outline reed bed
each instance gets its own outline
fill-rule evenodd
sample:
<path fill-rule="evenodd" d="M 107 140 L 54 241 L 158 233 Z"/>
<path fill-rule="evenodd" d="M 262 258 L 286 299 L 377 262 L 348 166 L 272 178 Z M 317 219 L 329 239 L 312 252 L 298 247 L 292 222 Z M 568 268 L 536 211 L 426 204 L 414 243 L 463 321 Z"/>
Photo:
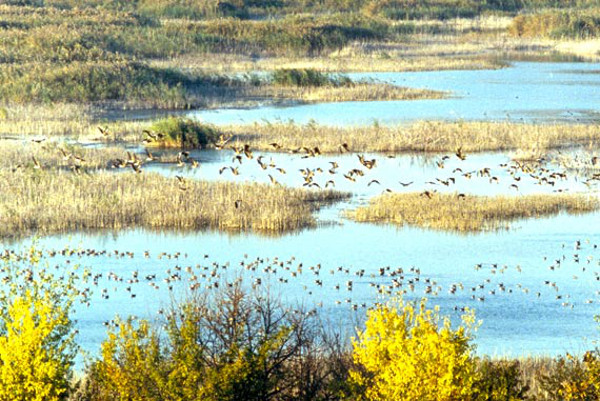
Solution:
<path fill-rule="evenodd" d="M 592 212 L 600 208 L 600 200 L 596 197 L 584 194 L 567 194 L 512 196 L 497 196 L 493 197 L 455 194 L 444 194 L 432 192 L 422 193 L 412 192 L 409 193 L 385 194 L 371 200 L 369 205 L 348 212 L 347 216 L 359 222 L 378 222 L 393 223 L 401 226 L 408 225 L 431 229 L 461 232 L 476 232 L 507 228 L 510 222 L 519 219 L 554 215 L 561 212 L 574 213 Z"/>
<path fill-rule="evenodd" d="M 243 55 L 214 54 L 207 57 L 184 56 L 167 60 L 155 60 L 150 63 L 156 66 L 176 68 L 200 68 L 221 73 L 253 71 L 271 71 L 279 68 L 302 69 L 308 68 L 328 72 L 407 72 L 440 70 L 469 70 L 496 69 L 506 67 L 507 63 L 485 56 L 455 57 L 439 56 L 407 57 L 393 57 L 380 52 L 366 55 L 335 55 L 317 58 L 309 57 L 272 57 L 256 59 Z"/>
<path fill-rule="evenodd" d="M 111 146 L 99 148 L 91 148 L 65 142 L 53 142 L 45 141 L 41 143 L 35 143 L 28 140 L 5 140 L 0 142 L 0 157 L 4 162 L 0 169 L 11 170 L 33 168 L 36 162 L 40 164 L 40 168 L 63 169 L 61 170 L 71 169 L 75 166 L 82 170 L 87 171 L 102 169 L 109 167 L 111 161 L 118 158 L 127 160 L 127 154 L 125 149 L 115 146 Z"/>
<path fill-rule="evenodd" d="M 116 230 L 130 228 L 193 230 L 216 229 L 234 232 L 251 231 L 262 233 L 276 233 L 314 226 L 316 222 L 312 214 L 321 202 L 336 201 L 349 195 L 334 191 L 317 191 L 290 189 L 285 187 L 255 184 L 242 184 L 188 180 L 184 183 L 157 174 L 128 172 L 120 174 L 105 172 L 78 175 L 63 171 L 36 170 L 28 168 L 15 171 L 0 170 L 0 237 L 4 238 L 35 233 L 45 235 L 51 233 L 95 229 L 105 229 Z"/>
<path fill-rule="evenodd" d="M 306 103 L 327 102 L 364 101 L 414 100 L 421 99 L 438 99 L 448 96 L 443 92 L 423 89 L 400 87 L 393 85 L 381 83 L 356 83 L 356 84 L 341 86 L 329 86 L 304 88 L 296 87 L 266 87 L 263 92 L 267 97 L 275 99 L 286 99 L 299 100 Z"/>
<path fill-rule="evenodd" d="M 593 1 L 563 2 L 485 2 L 453 0 L 418 3 L 362 1 L 318 3 L 310 2 L 254 2 L 250 5 L 242 1 L 222 2 L 228 6 L 218 7 L 212 2 L 168 1 L 164 2 L 66 1 L 10 1 L 0 5 L 0 24 L 4 38 L 0 46 L 0 94 L 3 99 L 21 103 L 36 102 L 119 102 L 119 107 L 183 108 L 203 106 L 222 99 L 221 92 L 229 83 L 173 67 L 190 67 L 169 61 L 174 58 L 200 60 L 203 68 L 232 70 L 280 67 L 282 59 L 300 65 L 332 71 L 387 71 L 431 69 L 500 67 L 504 65 L 489 55 L 519 52 L 519 39 L 510 37 L 506 21 L 518 11 L 543 9 L 559 5 L 565 9 L 557 11 L 561 16 L 570 15 L 572 6 L 584 9 L 579 19 L 567 19 L 569 33 L 582 27 L 581 37 L 595 34 L 597 23 L 593 15 Z M 215 55 L 238 57 L 245 60 L 239 68 L 219 61 Z M 570 51 L 551 45 L 540 50 Z M 244 95 L 229 88 L 228 97 Z"/>
<path fill-rule="evenodd" d="M 377 124 L 359 127 L 346 127 L 324 126 L 312 123 L 301 125 L 293 123 L 260 123 L 244 126 L 229 126 L 221 128 L 240 142 L 249 143 L 254 149 L 265 150 L 273 150 L 271 143 L 278 143 L 282 147 L 279 151 L 291 151 L 304 146 L 311 147 L 318 146 L 322 153 L 332 153 L 339 152 L 341 143 L 346 143 L 351 151 L 364 152 L 441 152 L 454 151 L 460 147 L 466 152 L 521 150 L 536 154 L 541 152 L 574 144 L 587 144 L 591 141 L 600 141 L 600 127 L 593 125 L 573 124 L 540 125 L 503 122 L 418 122 L 407 126 L 384 126 Z"/>

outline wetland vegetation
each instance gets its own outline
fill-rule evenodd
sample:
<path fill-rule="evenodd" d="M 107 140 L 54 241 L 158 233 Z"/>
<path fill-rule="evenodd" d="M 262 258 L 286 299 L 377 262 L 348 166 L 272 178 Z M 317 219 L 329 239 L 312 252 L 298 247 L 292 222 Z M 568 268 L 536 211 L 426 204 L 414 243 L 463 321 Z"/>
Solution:
<path fill-rule="evenodd" d="M 318 146 L 322 153 L 337 153 L 345 151 L 339 146 L 345 142 L 350 150 L 357 152 L 404 153 L 417 152 L 453 152 L 459 148 L 466 152 L 503 151 L 520 151 L 539 156 L 550 150 L 574 145 L 595 143 L 600 137 L 600 130 L 593 124 L 536 124 L 501 122 L 448 122 L 426 121 L 408 125 L 392 126 L 376 123 L 370 126 L 355 127 L 325 126 L 313 123 L 303 125 L 292 123 L 257 123 L 246 126 L 234 126 L 221 128 L 224 132 L 233 135 L 232 140 L 251 144 L 254 149 L 277 151 L 291 151 L 305 146 L 310 147 Z M 273 147 L 271 143 L 276 143 L 282 147 Z"/>
<path fill-rule="evenodd" d="M 577 239 L 568 227 L 579 213 L 598 220 L 599 125 L 578 119 L 575 108 L 554 111 L 571 115 L 569 122 L 501 121 L 421 121 L 391 125 L 377 121 L 363 126 L 324 125 L 317 114 L 308 124 L 280 121 L 211 124 L 192 118 L 189 109 L 305 105 L 313 103 L 407 101 L 451 102 L 460 95 L 413 82 L 356 78 L 346 73 L 504 69 L 514 60 L 600 60 L 598 0 L 276 0 L 272 1 L 110 0 L 7 0 L 0 4 L 0 234 L 0 400 L 415 400 L 597 400 L 600 393 L 600 350 L 586 346 L 573 355 L 567 345 L 553 346 L 561 355 L 491 357 L 477 351 L 476 327 L 539 333 L 542 320 L 591 326 L 599 291 L 593 286 L 600 278 L 597 234 Z M 194 234 L 175 251 L 157 253 L 161 244 L 137 238 L 122 249 L 25 248 L 24 239 L 36 236 L 55 244 L 68 235 L 94 231 L 104 241 L 128 231 Z M 503 230 L 543 218 L 564 226 L 557 236 L 520 237 L 526 242 L 502 251 L 516 266 L 494 258 Z M 404 268 L 382 259 L 374 245 L 402 252 Z M 500 317 L 501 309 L 527 320 L 520 322 Z M 80 338 L 89 358 L 77 363 Z M 319 232 L 330 225 L 339 244 Z M 561 249 L 540 255 L 537 244 Z M 580 79 L 559 85 L 596 85 Z M 397 224 L 399 234 L 377 229 Z M 419 263 L 434 254 L 430 267 Z M 482 244 L 483 254 L 466 240 Z M 279 259 L 273 252 L 291 253 Z"/>
<path fill-rule="evenodd" d="M 348 195 L 331 190 L 321 191 L 311 191 L 271 185 L 206 182 L 180 178 L 170 179 L 151 173 L 138 174 L 134 172 L 119 174 L 100 172 L 92 174 L 75 174 L 70 172 L 37 170 L 32 167 L 15 171 L 2 170 L 1 203 L 2 207 L 0 236 L 4 238 L 32 233 L 45 234 L 69 231 L 97 229 L 117 230 L 134 227 L 143 227 L 152 229 L 196 230 L 215 228 L 232 232 L 251 231 L 273 234 L 315 226 L 316 222 L 312 213 L 319 203 L 342 199 Z"/>
<path fill-rule="evenodd" d="M 600 203 L 596 197 L 581 194 L 577 195 L 566 194 L 548 195 L 501 196 L 491 197 L 467 195 L 459 193 L 451 194 L 442 194 L 431 191 L 425 191 L 420 193 L 386 194 L 371 200 L 368 206 L 360 207 L 348 213 L 348 216 L 358 221 L 365 222 L 393 223 L 399 225 L 413 225 L 418 227 L 465 232 L 474 232 L 508 227 L 510 221 L 533 217 L 539 218 L 563 212 L 572 213 L 592 212 L 600 207 Z"/>

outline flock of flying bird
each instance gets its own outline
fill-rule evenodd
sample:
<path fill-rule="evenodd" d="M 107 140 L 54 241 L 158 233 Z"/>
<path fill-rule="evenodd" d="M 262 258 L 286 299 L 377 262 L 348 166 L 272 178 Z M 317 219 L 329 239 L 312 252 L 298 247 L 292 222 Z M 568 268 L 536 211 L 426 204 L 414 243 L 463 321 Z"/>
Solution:
<path fill-rule="evenodd" d="M 556 185 L 567 180 L 568 167 L 560 171 L 544 167 L 549 160 L 541 158 L 522 162 L 512 161 L 498 165 L 510 177 L 507 189 L 519 192 L 522 179 L 526 178 L 536 184 L 551 186 L 555 192 L 569 191 L 569 185 Z M 245 160 L 255 159 L 261 170 L 265 170 L 269 181 L 276 185 L 281 184 L 274 171 L 281 175 L 287 174 L 286 169 L 275 164 L 272 158 L 267 162 L 264 155 L 255 156 L 249 144 L 232 144 L 232 137 L 221 136 L 214 146 L 216 150 L 232 150 L 232 164 L 219 167 L 219 176 L 229 172 L 234 176 L 242 175 L 241 166 Z M 111 168 L 130 168 L 137 173 L 141 173 L 143 165 L 151 162 L 176 165 L 175 167 L 197 169 L 201 163 L 186 151 L 177 152 L 176 157 L 164 156 L 156 157 L 149 149 L 144 148 L 145 155 L 139 155 L 135 152 L 127 151 L 125 158 L 117 158 L 108 162 Z M 449 188 L 455 185 L 459 178 L 470 179 L 474 176 L 487 178 L 491 184 L 499 184 L 504 174 L 500 174 L 488 166 L 467 170 L 457 165 L 449 174 L 423 182 L 427 186 L 421 191 L 421 196 L 431 199 L 438 192 L 438 188 Z M 336 178 L 340 165 L 338 161 L 327 161 L 327 166 L 299 168 L 303 187 L 323 189 L 336 187 Z M 368 159 L 362 154 L 357 154 L 358 165 L 340 173 L 340 177 L 349 182 L 355 183 L 378 165 L 376 158 Z M 79 175 L 84 166 L 85 158 L 59 148 L 62 160 L 68 162 L 71 170 Z M 318 146 L 312 147 L 305 146 L 287 151 L 292 154 L 298 154 L 302 159 L 320 157 L 322 153 Z M 588 187 L 595 186 L 600 180 L 600 173 L 593 171 L 580 181 Z M 161 140 L 165 135 L 145 130 L 143 143 L 148 144 Z M 440 172 L 445 172 L 447 161 L 451 159 L 451 155 L 444 155 L 434 162 Z M 188 188 L 184 175 L 179 173 L 176 177 L 180 189 L 184 191 Z M 464 161 L 468 158 L 460 146 L 454 153 L 455 160 Z M 268 144 L 277 152 L 284 151 L 284 145 L 275 142 Z M 339 144 L 339 153 L 352 152 L 347 143 Z M 415 183 L 411 181 L 398 181 L 399 188 L 406 188 Z M 370 178 L 366 186 L 381 185 L 378 178 Z M 41 170 L 42 164 L 32 155 L 33 168 Z M 597 157 L 592 157 L 590 162 L 583 164 L 593 168 L 597 163 Z M 97 128 L 104 137 L 110 136 L 108 129 L 101 127 Z M 465 192 L 459 192 L 456 199 L 464 199 L 469 195 Z M 33 138 L 34 143 L 42 143 L 45 138 Z M 316 180 L 321 173 L 327 175 L 326 179 Z M 394 192 L 395 190 L 388 187 L 383 192 Z M 236 205 L 242 200 L 235 200 Z M 390 154 L 388 158 L 396 157 Z"/>

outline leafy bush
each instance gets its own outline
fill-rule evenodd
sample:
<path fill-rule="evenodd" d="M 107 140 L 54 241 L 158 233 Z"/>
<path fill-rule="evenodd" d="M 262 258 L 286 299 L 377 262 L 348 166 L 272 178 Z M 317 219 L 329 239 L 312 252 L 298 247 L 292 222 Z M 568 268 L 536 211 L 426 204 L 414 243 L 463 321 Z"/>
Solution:
<path fill-rule="evenodd" d="M 540 379 L 542 389 L 549 395 L 551 400 L 563 401 L 580 400 L 588 401 L 600 399 L 600 354 L 598 350 L 586 352 L 581 359 L 567 354 L 567 357 L 559 357 L 553 369 L 544 377 Z"/>
<path fill-rule="evenodd" d="M 277 70 L 272 73 L 272 83 L 282 86 L 313 87 L 318 87 L 330 85 L 333 86 L 352 85 L 351 79 L 343 75 L 334 76 L 320 72 L 314 69 L 304 68 L 306 69 L 281 69 Z"/>
<path fill-rule="evenodd" d="M 0 401 L 56 401 L 65 399 L 70 388 L 73 362 L 78 348 L 74 340 L 75 333 L 71 316 L 73 304 L 80 296 L 75 284 L 76 276 L 75 271 L 67 272 L 66 278 L 57 278 L 39 263 L 40 253 L 32 248 L 24 260 L 17 260 L 14 255 L 5 254 L 2 259 L 2 281 L 7 284 L 0 291 Z"/>
<path fill-rule="evenodd" d="M 167 320 L 158 328 L 153 328 L 148 322 L 118 321 L 118 328 L 111 329 L 108 339 L 102 344 L 102 356 L 89 369 L 82 398 L 92 401 L 110 399 L 149 400 L 276 400 L 327 399 L 336 389 L 328 378 L 340 378 L 340 363 L 336 357 L 325 358 L 325 343 L 318 343 L 319 334 L 312 313 L 292 313 L 267 295 L 256 292 L 250 293 L 243 290 L 240 282 L 236 281 L 217 293 L 203 292 L 176 306 L 167 315 Z M 162 338 L 157 334 L 164 329 Z"/>
<path fill-rule="evenodd" d="M 501 400 L 510 401 L 523 400 L 527 399 L 526 394 L 529 389 L 527 385 L 523 383 L 522 374 L 519 361 L 513 360 L 507 360 L 493 361 L 488 359 L 484 359 L 478 362 L 478 369 L 479 379 L 475 386 L 475 391 L 476 395 L 473 398 L 478 401 L 490 401 Z"/>
<path fill-rule="evenodd" d="M 131 319 L 125 320 L 116 319 L 116 324 L 109 330 L 107 338 L 102 344 L 101 350 L 102 360 L 91 366 L 89 376 L 92 380 L 86 384 L 89 399 L 94 400 L 120 399 L 145 400 L 160 399 L 164 378 L 163 371 L 166 363 L 161 353 L 159 339 L 157 333 L 150 328 L 150 324 L 146 321 L 135 322 Z M 90 383 L 94 384 L 94 391 L 91 391 Z"/>
<path fill-rule="evenodd" d="M 165 135 L 165 139 L 162 142 L 163 145 L 171 146 L 176 145 L 185 148 L 204 148 L 207 144 L 216 142 L 221 132 L 216 128 L 188 118 L 170 117 L 156 122 L 151 126 L 151 130 Z"/>
<path fill-rule="evenodd" d="M 440 316 L 438 308 L 427 309 L 425 299 L 418 303 L 410 303 L 399 300 L 368 311 L 365 330 L 359 333 L 357 338 L 353 340 L 353 359 L 358 367 L 350 372 L 350 381 L 362 394 L 366 400 L 470 400 L 477 378 L 476 361 L 472 355 L 471 332 L 474 325 L 474 313 L 467 313 L 462 318 L 463 324 L 453 330 L 449 318 Z"/>

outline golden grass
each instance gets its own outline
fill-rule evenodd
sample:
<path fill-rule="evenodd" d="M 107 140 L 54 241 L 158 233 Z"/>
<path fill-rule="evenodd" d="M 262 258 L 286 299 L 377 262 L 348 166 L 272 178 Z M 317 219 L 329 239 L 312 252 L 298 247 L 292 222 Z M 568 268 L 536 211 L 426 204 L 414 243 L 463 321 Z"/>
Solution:
<path fill-rule="evenodd" d="M 381 83 L 357 83 L 352 85 L 334 86 L 310 87 L 274 87 L 268 86 L 258 91 L 258 93 L 269 98 L 276 99 L 284 99 L 299 100 L 306 103 L 329 102 L 362 101 L 416 100 L 419 99 L 440 99 L 447 95 L 443 92 L 424 89 L 401 87 L 389 84 Z"/>
<path fill-rule="evenodd" d="M 244 55 L 215 54 L 205 57 L 189 55 L 167 60 L 157 60 L 150 63 L 155 67 L 197 68 L 222 73 L 256 71 L 271 71 L 282 68 L 287 69 L 314 69 L 324 72 L 398 72 L 444 70 L 469 70 L 496 69 L 506 67 L 507 64 L 487 55 L 483 56 L 426 56 L 414 57 L 392 56 L 388 53 L 381 51 L 375 51 L 362 55 L 349 55 L 341 53 L 326 57 L 268 57 L 257 59 Z M 366 46 L 358 43 L 351 46 Z"/>
<path fill-rule="evenodd" d="M 561 212 L 576 213 L 590 212 L 600 208 L 600 200 L 589 195 L 581 194 L 534 195 L 518 196 L 498 196 L 492 197 L 468 195 L 463 197 L 456 194 L 429 193 L 428 197 L 423 193 L 410 193 L 385 194 L 371 200 L 368 206 L 361 207 L 347 213 L 348 217 L 360 222 L 390 222 L 401 226 L 407 225 L 433 229 L 463 232 L 474 232 L 492 230 L 507 226 L 509 222 L 519 219 L 554 215 Z"/>
<path fill-rule="evenodd" d="M 46 140 L 40 143 L 36 143 L 29 140 L 5 140 L 0 142 L 0 158 L 5 161 L 0 168 L 10 170 L 33 167 L 35 159 L 43 168 L 69 169 L 76 165 L 84 170 L 92 170 L 103 169 L 109 167 L 110 161 L 118 158 L 123 159 L 127 159 L 127 154 L 125 149 L 115 146 L 96 148 L 83 147 L 78 145 Z"/>
<path fill-rule="evenodd" d="M 121 141 L 132 137 L 141 138 L 141 131 L 150 124 L 144 121 L 119 121 L 114 119 L 120 116 L 114 112 L 105 118 L 98 114 L 104 111 L 98 106 L 84 105 L 69 103 L 58 103 L 50 105 L 10 105 L 0 106 L 0 137 L 7 138 L 18 138 L 26 136 L 44 137 L 49 138 L 58 136 L 67 137 L 78 140 Z M 109 127 L 110 135 L 105 137 L 99 132 L 98 127 Z"/>
<path fill-rule="evenodd" d="M 466 152 L 520 150 L 535 154 L 548 150 L 570 145 L 600 140 L 600 127 L 593 125 L 571 125 L 567 124 L 543 125 L 496 122 L 418 122 L 407 126 L 383 126 L 377 125 L 357 127 L 343 127 L 323 126 L 315 124 L 300 125 L 292 123 L 265 123 L 242 126 L 228 126 L 222 128 L 234 136 L 234 140 L 250 144 L 252 148 L 260 150 L 274 150 L 269 144 L 275 142 L 282 146 L 281 151 L 290 151 L 303 146 L 311 147 L 318 146 L 323 153 L 334 153 L 340 151 L 340 144 L 347 143 L 351 151 L 360 152 L 439 152 L 455 151 L 459 146 Z"/>
<path fill-rule="evenodd" d="M 260 184 L 241 184 L 188 180 L 182 185 L 177 179 L 146 172 L 139 174 L 128 172 L 118 174 L 105 172 L 77 175 L 69 172 L 27 168 L 12 172 L 8 170 L 0 170 L 0 238 L 19 236 L 35 233 L 44 235 L 52 233 L 94 229 L 107 229 L 116 230 L 134 227 L 150 229 L 166 229 L 189 230 L 216 229 L 235 232 L 240 231 L 251 231 L 263 233 L 277 233 L 316 225 L 312 212 L 322 202 L 336 200 L 348 196 L 340 192 L 303 190 Z"/>

